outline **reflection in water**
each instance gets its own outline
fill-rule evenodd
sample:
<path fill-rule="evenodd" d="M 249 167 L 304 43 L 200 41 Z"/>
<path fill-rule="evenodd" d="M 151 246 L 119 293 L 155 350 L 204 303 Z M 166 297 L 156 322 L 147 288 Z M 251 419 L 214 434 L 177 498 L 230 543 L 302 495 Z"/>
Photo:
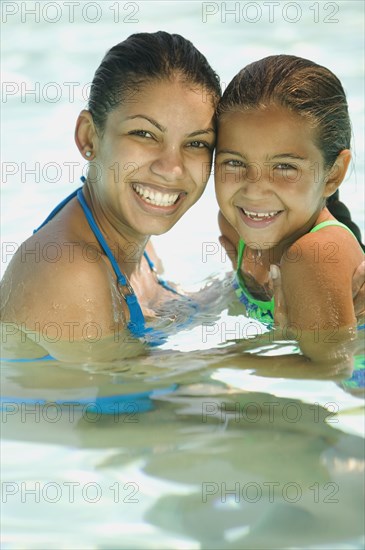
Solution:
<path fill-rule="evenodd" d="M 332 545 L 343 542 L 357 549 L 363 529 L 363 480 L 364 474 L 363 441 L 358 435 L 340 431 L 338 420 L 362 404 L 331 381 L 301 381 L 301 399 L 294 398 L 296 381 L 261 377 L 236 367 L 231 357 L 227 364 L 225 354 L 172 354 L 168 370 L 161 365 L 162 353 L 157 353 L 109 371 L 105 365 L 80 368 L 56 364 L 3 364 L 3 391 L 19 399 L 15 406 L 2 410 L 2 433 L 10 450 L 4 483 L 24 483 L 29 490 L 38 481 L 43 488 L 50 483 L 58 485 L 61 497 L 51 506 L 40 490 L 39 508 L 29 495 L 20 505 L 21 491 L 13 495 L 9 489 L 4 507 L 12 529 L 23 532 L 28 519 L 43 509 L 42 534 L 57 532 L 59 516 L 79 533 L 89 533 L 81 539 L 86 544 L 90 536 L 90 547 L 147 548 L 167 548 L 307 548 L 313 545 Z M 132 409 L 118 409 L 112 414 L 101 414 L 97 407 L 70 407 L 69 402 L 98 404 L 98 399 L 112 395 L 128 396 Z M 49 403 L 30 406 L 26 399 L 41 396 Z M 89 491 L 99 488 L 101 498 L 95 502 L 92 493 L 82 494 L 88 483 Z M 34 459 L 24 464 L 23 456 L 30 448 Z M 70 502 L 69 487 L 75 483 L 74 501 Z M 142 408 L 141 402 L 150 404 L 148 410 Z M 46 547 L 35 537 L 39 548 Z"/>

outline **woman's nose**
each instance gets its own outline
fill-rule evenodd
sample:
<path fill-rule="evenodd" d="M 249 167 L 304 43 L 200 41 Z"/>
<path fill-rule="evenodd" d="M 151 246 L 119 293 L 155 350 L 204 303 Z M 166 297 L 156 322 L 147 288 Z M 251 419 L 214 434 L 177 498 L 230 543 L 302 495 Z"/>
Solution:
<path fill-rule="evenodd" d="M 165 147 L 160 150 L 156 157 L 151 164 L 151 169 L 153 173 L 167 181 L 173 181 L 181 179 L 185 176 L 185 166 L 183 157 L 179 148 L 171 147 Z"/>

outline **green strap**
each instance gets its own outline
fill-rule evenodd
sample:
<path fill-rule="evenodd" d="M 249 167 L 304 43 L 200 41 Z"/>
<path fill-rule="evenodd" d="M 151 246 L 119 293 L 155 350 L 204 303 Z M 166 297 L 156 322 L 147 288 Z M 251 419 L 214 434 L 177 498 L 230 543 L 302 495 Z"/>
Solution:
<path fill-rule="evenodd" d="M 350 232 L 356 239 L 356 237 L 355 236 L 349 228 L 344 224 L 336 220 L 329 220 L 322 222 L 315 226 L 310 230 L 310 233 L 313 233 L 323 228 L 323 227 L 332 226 L 338 226 L 343 228 Z"/>
<path fill-rule="evenodd" d="M 237 273 L 240 269 L 242 264 L 243 255 L 245 247 L 245 244 L 241 237 L 238 245 L 237 270 Z"/>
<path fill-rule="evenodd" d="M 242 263 L 243 255 L 245 247 L 244 241 L 240 238 L 238 246 L 238 254 L 236 275 L 240 286 L 241 290 L 245 292 L 246 295 L 250 302 L 256 305 L 260 308 L 269 311 L 274 312 L 274 297 L 270 300 L 266 301 L 259 300 L 254 298 L 248 290 L 245 284 L 240 270 Z"/>

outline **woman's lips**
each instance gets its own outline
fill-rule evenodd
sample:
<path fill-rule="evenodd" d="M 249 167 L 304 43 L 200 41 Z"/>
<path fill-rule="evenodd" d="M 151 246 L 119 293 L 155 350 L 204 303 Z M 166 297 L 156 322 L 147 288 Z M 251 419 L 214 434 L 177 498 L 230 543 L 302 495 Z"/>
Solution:
<path fill-rule="evenodd" d="M 276 221 L 283 211 L 281 210 L 273 211 L 275 210 L 263 212 L 248 210 L 238 207 L 239 212 L 241 217 L 246 225 L 253 228 L 262 228 L 266 227 Z"/>
<path fill-rule="evenodd" d="M 155 188 L 148 185 L 137 182 L 132 183 L 132 188 L 137 198 L 139 203 L 149 210 L 169 212 L 174 211 L 180 203 L 182 199 L 186 196 L 186 192 L 178 190 L 164 190 L 160 188 Z"/>

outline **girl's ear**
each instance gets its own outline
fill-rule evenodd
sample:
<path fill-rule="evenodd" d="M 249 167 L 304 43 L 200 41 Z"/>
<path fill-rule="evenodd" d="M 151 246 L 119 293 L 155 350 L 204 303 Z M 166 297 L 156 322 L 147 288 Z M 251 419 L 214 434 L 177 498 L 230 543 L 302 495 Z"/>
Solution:
<path fill-rule="evenodd" d="M 351 151 L 348 149 L 343 149 L 339 154 L 329 172 L 326 178 L 325 182 L 325 186 L 323 196 L 326 197 L 331 196 L 337 189 L 341 184 L 345 177 L 349 164 L 351 160 Z"/>
<path fill-rule="evenodd" d="M 91 113 L 87 110 L 82 110 L 78 117 L 76 124 L 75 133 L 75 141 L 79 150 L 83 157 L 87 160 L 91 160 L 95 157 L 96 151 L 97 138 L 97 134 L 93 119 Z"/>

